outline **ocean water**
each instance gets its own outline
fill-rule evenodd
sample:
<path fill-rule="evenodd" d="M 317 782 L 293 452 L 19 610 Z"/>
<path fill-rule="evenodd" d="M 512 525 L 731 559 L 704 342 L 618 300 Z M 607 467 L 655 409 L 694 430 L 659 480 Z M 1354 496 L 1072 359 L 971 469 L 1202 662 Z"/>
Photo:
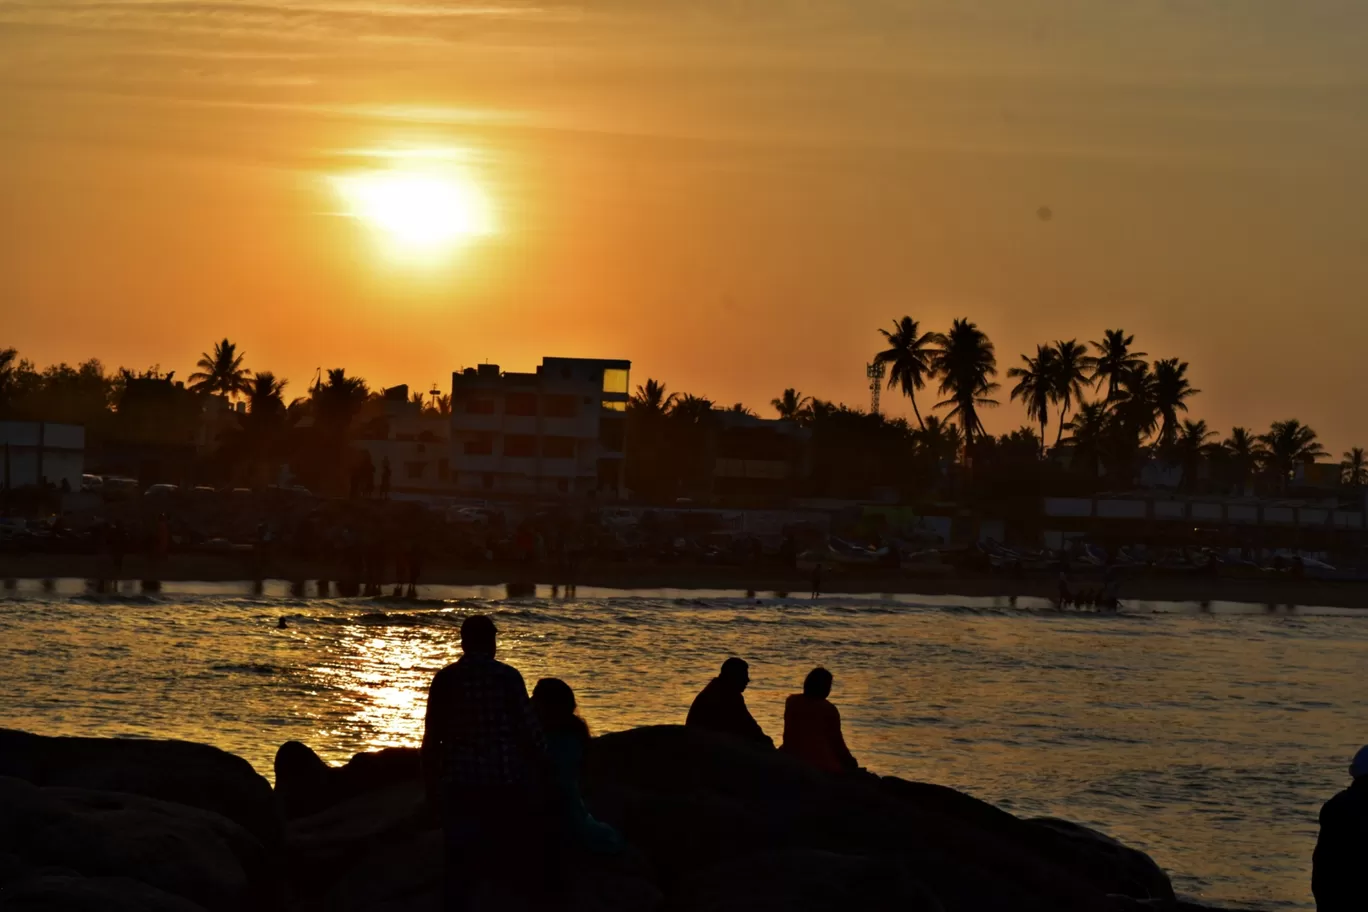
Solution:
<path fill-rule="evenodd" d="M 240 585 L 168 584 L 156 595 L 126 585 L 120 594 L 91 595 L 75 581 L 5 584 L 0 602 L 0 725 L 51 734 L 160 736 L 204 741 L 238 753 L 269 777 L 274 749 L 284 740 L 300 739 L 337 762 L 358 751 L 420 742 L 426 686 L 436 669 L 459 656 L 458 627 L 471 612 L 491 613 L 499 627 L 501 657 L 521 669 L 530 687 L 539 676 L 562 676 L 577 690 L 583 715 L 595 731 L 682 721 L 692 697 L 731 653 L 751 662 L 750 709 L 778 741 L 783 701 L 815 663 L 832 669 L 848 742 L 861 763 L 876 771 L 954 786 L 1023 815 L 1056 815 L 1097 827 L 1155 856 L 1185 895 L 1250 908 L 1312 909 L 1309 880 L 1319 804 L 1345 784 L 1348 758 L 1368 737 L 1368 614 L 1326 609 L 1232 605 L 1131 604 L 1118 615 L 1052 611 L 1045 602 L 912 597 L 747 598 L 736 592 L 621 592 L 581 589 L 575 598 L 504 598 L 501 590 L 424 589 L 422 601 L 292 597 L 282 583 L 255 593 Z"/>

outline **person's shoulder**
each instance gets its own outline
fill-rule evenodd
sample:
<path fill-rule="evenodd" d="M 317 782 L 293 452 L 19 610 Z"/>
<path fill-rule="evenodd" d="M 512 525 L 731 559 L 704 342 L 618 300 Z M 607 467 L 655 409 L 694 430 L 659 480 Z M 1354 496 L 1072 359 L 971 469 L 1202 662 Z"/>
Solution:
<path fill-rule="evenodd" d="M 461 670 L 458 662 L 452 662 L 436 672 L 429 687 L 429 693 L 442 693 L 456 687 L 461 675 Z"/>
<path fill-rule="evenodd" d="M 1358 806 L 1363 803 L 1348 789 L 1344 789 L 1325 802 L 1321 809 L 1319 817 L 1321 823 L 1358 812 Z"/>
<path fill-rule="evenodd" d="M 511 684 L 516 684 L 525 687 L 524 679 L 519 670 L 512 666 L 500 661 L 495 660 L 490 663 L 490 670 L 492 674 L 502 679 L 506 680 Z"/>
<path fill-rule="evenodd" d="M 434 684 L 440 681 L 448 680 L 458 675 L 460 670 L 460 662 L 456 661 L 448 664 L 436 672 L 433 679 Z"/>

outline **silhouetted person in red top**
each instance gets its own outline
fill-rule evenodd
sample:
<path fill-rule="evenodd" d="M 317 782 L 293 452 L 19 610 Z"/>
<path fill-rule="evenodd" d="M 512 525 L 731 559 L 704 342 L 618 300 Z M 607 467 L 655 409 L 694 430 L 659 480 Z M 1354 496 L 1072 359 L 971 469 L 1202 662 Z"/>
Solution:
<path fill-rule="evenodd" d="M 687 726 L 728 734 L 772 748 L 773 743 L 750 714 L 742 695 L 749 682 L 748 663 L 734 656 L 724 662 L 720 674 L 706 685 L 693 702 L 686 720 Z"/>
<path fill-rule="evenodd" d="M 842 734 L 839 710 L 828 700 L 833 681 L 832 673 L 820 667 L 810 672 L 805 680 L 802 693 L 789 696 L 786 701 L 782 750 L 825 772 L 834 773 L 852 772 L 860 768 L 848 749 Z"/>

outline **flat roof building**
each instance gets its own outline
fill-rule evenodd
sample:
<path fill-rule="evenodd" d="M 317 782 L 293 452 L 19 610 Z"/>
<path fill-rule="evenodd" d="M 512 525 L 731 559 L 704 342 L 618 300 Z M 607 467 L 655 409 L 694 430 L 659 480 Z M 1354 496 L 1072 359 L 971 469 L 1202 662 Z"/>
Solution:
<path fill-rule="evenodd" d="M 547 357 L 533 373 L 501 372 L 499 365 L 485 364 L 452 374 L 450 454 L 451 482 L 463 494 L 575 496 L 616 499 L 624 495 L 626 444 L 626 411 L 629 398 L 630 361 Z"/>

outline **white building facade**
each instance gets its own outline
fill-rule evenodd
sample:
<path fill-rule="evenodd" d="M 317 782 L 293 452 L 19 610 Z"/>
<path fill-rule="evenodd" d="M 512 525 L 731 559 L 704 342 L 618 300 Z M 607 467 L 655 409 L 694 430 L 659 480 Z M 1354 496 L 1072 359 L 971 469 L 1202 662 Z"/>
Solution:
<path fill-rule="evenodd" d="M 482 496 L 529 495 L 560 497 L 576 496 L 607 500 L 621 498 L 625 493 L 626 411 L 629 398 L 630 361 L 547 357 L 533 373 L 501 372 L 498 365 L 483 365 L 453 374 L 450 455 L 451 481 L 459 493 Z"/>
<path fill-rule="evenodd" d="M 85 432 L 84 426 L 30 421 L 0 421 L 0 488 L 18 488 L 48 484 L 80 492 L 84 468 Z"/>

